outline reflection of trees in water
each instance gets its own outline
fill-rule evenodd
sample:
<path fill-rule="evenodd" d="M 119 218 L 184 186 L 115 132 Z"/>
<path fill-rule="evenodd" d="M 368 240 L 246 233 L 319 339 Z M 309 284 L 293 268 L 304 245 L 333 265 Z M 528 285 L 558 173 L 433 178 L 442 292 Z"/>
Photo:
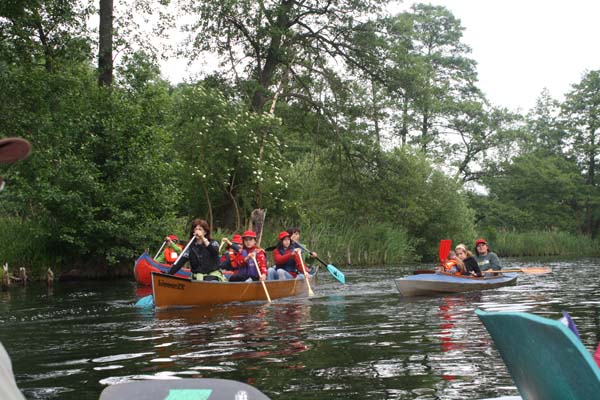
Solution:
<path fill-rule="evenodd" d="M 204 308 L 196 307 L 185 309 L 172 309 L 156 311 L 153 329 L 156 333 L 154 340 L 156 350 L 165 361 L 162 365 L 189 364 L 196 360 L 202 360 L 203 365 L 211 362 L 226 363 L 229 369 L 236 368 L 231 364 L 238 360 L 288 356 L 306 351 L 310 348 L 303 341 L 304 332 L 303 325 L 309 317 L 310 305 L 293 303 L 277 304 L 267 304 L 237 303 Z M 281 365 L 285 368 L 303 368 L 303 365 Z M 245 369 L 254 369 L 252 365 Z M 167 364 L 167 359 L 174 360 Z"/>

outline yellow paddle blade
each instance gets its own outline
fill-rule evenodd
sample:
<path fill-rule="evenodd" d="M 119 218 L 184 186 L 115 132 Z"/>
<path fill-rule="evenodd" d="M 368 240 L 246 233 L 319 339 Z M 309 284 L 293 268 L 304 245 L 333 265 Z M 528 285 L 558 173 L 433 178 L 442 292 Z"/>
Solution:
<path fill-rule="evenodd" d="M 502 269 L 501 272 L 516 272 L 528 274 L 544 274 L 552 272 L 551 268 L 547 266 L 543 266 L 541 267 L 532 267 L 516 269 Z"/>

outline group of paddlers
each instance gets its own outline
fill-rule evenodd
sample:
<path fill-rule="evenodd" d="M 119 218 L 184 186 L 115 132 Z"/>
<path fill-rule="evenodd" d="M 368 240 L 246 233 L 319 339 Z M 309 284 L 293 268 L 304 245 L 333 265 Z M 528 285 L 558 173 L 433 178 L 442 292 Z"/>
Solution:
<path fill-rule="evenodd" d="M 464 244 L 460 244 L 455 247 L 454 251 L 449 251 L 447 259 L 440 264 L 440 271 L 455 275 L 467 275 L 480 277 L 483 276 L 482 269 L 487 272 L 501 271 L 502 267 L 499 258 L 495 253 L 491 252 L 488 244 L 485 239 L 481 238 L 475 241 L 475 255 Z"/>
<path fill-rule="evenodd" d="M 227 281 L 234 282 L 276 280 L 302 278 L 308 272 L 303 260 L 303 252 L 307 252 L 299 242 L 300 232 L 298 228 L 291 228 L 278 234 L 278 244 L 272 248 L 274 263 L 273 267 L 268 267 L 266 251 L 257 245 L 257 233 L 249 229 L 241 234 L 233 235 L 231 239 L 224 237 L 220 245 L 216 240 L 212 239 L 208 222 L 202 219 L 196 219 L 192 221 L 189 243 L 183 247 L 176 236 L 172 235 L 167 236 L 162 246 L 166 249 L 155 258 L 159 262 L 172 265 L 168 273 L 173 275 L 182 268 L 185 264 L 189 263 L 193 279 L 207 281 Z M 317 257 L 316 253 L 309 252 L 312 257 Z M 220 254 L 222 246 L 225 246 L 224 252 Z"/>

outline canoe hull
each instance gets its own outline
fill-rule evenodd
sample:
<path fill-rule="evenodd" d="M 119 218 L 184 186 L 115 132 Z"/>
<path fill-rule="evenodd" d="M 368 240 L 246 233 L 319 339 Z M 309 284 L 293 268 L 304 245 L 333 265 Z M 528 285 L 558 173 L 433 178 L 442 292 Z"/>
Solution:
<path fill-rule="evenodd" d="M 464 277 L 438 273 L 433 274 L 424 274 L 408 276 L 403 278 L 396 279 L 395 283 L 398 290 L 402 295 L 407 297 L 418 296 L 429 296 L 450 293 L 454 293 L 490 289 L 516 284 L 517 280 L 517 273 L 509 273 L 493 277 L 487 276 L 484 278 Z"/>
<path fill-rule="evenodd" d="M 260 282 L 229 282 L 207 281 L 196 281 L 153 272 L 152 277 L 152 289 L 156 308 L 204 306 L 234 302 L 261 301 L 268 301 L 264 289 Z M 296 296 L 302 294 L 306 294 L 308 289 L 306 283 L 303 279 L 264 281 L 271 299 Z M 311 285 L 316 281 L 311 278 Z"/>
<path fill-rule="evenodd" d="M 157 263 L 146 251 L 136 260 L 134 267 L 134 274 L 136 282 L 140 285 L 145 286 L 152 286 L 151 272 L 163 273 L 167 273 L 171 266 L 166 264 Z M 182 268 L 174 275 L 179 277 L 189 279 L 191 278 L 191 274 L 190 270 L 186 268 Z"/>
<path fill-rule="evenodd" d="M 489 332 L 513 379 L 523 399 L 559 400 L 566 399 L 597 399 L 600 392 L 600 371 L 591 354 L 573 332 L 559 321 L 541 317 L 532 314 L 519 312 L 487 312 L 476 310 L 477 314 Z"/>

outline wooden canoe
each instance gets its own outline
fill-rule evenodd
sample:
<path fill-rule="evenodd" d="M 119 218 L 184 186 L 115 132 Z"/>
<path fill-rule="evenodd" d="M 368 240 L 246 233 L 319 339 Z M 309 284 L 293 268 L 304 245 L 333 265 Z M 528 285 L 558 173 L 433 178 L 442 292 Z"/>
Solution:
<path fill-rule="evenodd" d="M 517 273 L 504 273 L 496 275 L 486 275 L 480 278 L 467 276 L 459 276 L 438 272 L 434 274 L 421 274 L 408 276 L 403 278 L 395 279 L 396 286 L 399 292 L 405 297 L 435 295 L 447 293 L 453 293 L 496 288 L 511 285 L 515 285 L 517 281 Z"/>
<path fill-rule="evenodd" d="M 159 273 L 152 272 L 152 288 L 155 307 L 160 308 L 198 306 L 207 306 L 232 302 L 268 301 L 261 282 L 230 282 L 208 281 L 197 281 Z M 308 287 L 303 279 L 264 281 L 271 299 L 295 296 L 307 293 Z M 314 274 L 310 279 L 315 282 Z"/>
<path fill-rule="evenodd" d="M 562 322 L 522 312 L 486 312 L 478 310 L 475 311 L 490 334 L 514 381 L 523 399 L 561 400 L 566 399 L 578 400 L 597 399 L 600 395 L 600 371 L 591 354 L 584 346 L 576 335 Z"/>
<path fill-rule="evenodd" d="M 151 272 L 167 273 L 171 267 L 171 265 L 159 263 L 155 260 L 145 251 L 136 261 L 134 267 L 134 274 L 136 282 L 140 285 L 151 286 L 152 284 Z M 191 279 L 191 271 L 187 268 L 182 268 L 174 275 L 182 278 Z"/>

